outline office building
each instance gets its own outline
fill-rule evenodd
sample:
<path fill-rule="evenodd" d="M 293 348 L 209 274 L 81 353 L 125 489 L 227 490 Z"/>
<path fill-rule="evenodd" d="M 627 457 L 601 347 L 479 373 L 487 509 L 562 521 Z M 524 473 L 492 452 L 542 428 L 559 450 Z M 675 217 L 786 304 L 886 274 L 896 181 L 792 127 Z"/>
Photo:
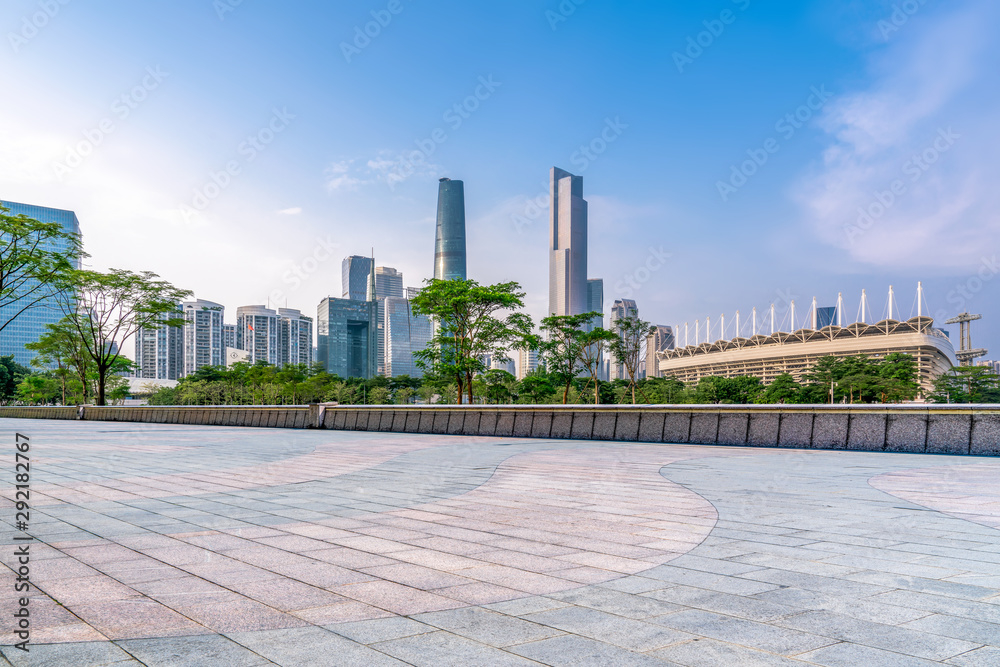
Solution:
<path fill-rule="evenodd" d="M 378 302 L 372 302 L 328 297 L 318 307 L 316 323 L 317 339 L 317 361 L 330 373 L 345 378 L 349 377 L 372 378 L 377 372 L 376 349 L 374 334 L 376 315 L 375 308 Z"/>
<path fill-rule="evenodd" d="M 236 334 L 237 338 L 237 348 L 246 351 L 248 355 L 247 362 L 251 364 L 262 362 L 277 366 L 279 357 L 278 336 L 278 316 L 277 312 L 262 305 L 238 307 L 237 312 Z"/>
<path fill-rule="evenodd" d="M 1000 375 L 1000 361 L 984 361 L 979 363 L 983 366 L 989 367 L 994 374 Z"/>
<path fill-rule="evenodd" d="M 439 187 L 434 260 L 434 280 L 467 280 L 466 239 L 466 231 L 464 185 L 462 181 L 443 178 L 439 180 Z"/>
<path fill-rule="evenodd" d="M 4 299 L 0 304 L 0 326 L 7 324 L 0 332 L 0 356 L 13 356 L 16 363 L 27 366 L 36 354 L 24 348 L 26 344 L 36 342 L 46 331 L 46 325 L 58 323 L 63 318 L 63 311 L 56 299 L 50 295 L 33 304 L 44 293 L 38 289 L 38 283 L 30 279 L 11 296 L 11 300 Z M 24 215 L 44 223 L 59 223 L 65 232 L 80 236 L 80 226 L 76 214 L 71 211 L 5 201 L 0 201 L 0 205 L 9 210 L 6 214 L 11 216 Z M 42 250 L 65 253 L 71 248 L 66 241 L 43 244 Z M 5 284 L 13 286 L 12 277 L 5 277 Z"/>
<path fill-rule="evenodd" d="M 224 366 L 225 344 L 223 333 L 224 319 L 224 306 L 213 302 L 202 300 L 196 300 L 181 303 L 185 324 L 183 328 L 184 340 L 184 362 L 183 375 L 194 374 L 200 368 L 206 366 Z"/>
<path fill-rule="evenodd" d="M 587 258 L 588 228 L 588 204 L 583 198 L 583 179 L 553 166 L 550 174 L 551 200 L 550 218 L 549 297 L 549 315 L 574 315 L 587 312 L 588 300 Z"/>
<path fill-rule="evenodd" d="M 421 287 L 405 287 L 405 298 L 408 300 L 412 300 L 422 292 L 423 288 Z"/>
<path fill-rule="evenodd" d="M 376 299 L 393 298 L 404 298 L 403 274 L 394 268 L 388 267 L 376 267 L 374 276 L 375 278 L 375 287 L 374 294 Z"/>
<path fill-rule="evenodd" d="M 387 377 L 409 376 L 418 378 L 423 376 L 423 372 L 417 364 L 414 355 L 428 346 L 433 336 L 433 327 L 429 318 L 413 313 L 410 302 L 405 299 L 389 297 L 379 303 L 384 315 L 384 355 L 383 374 Z"/>
<path fill-rule="evenodd" d="M 638 309 L 635 301 L 630 299 L 621 299 L 615 301 L 611 310 L 610 323 L 610 329 L 620 333 L 620 328 L 617 323 L 621 320 L 638 318 Z M 628 374 L 625 368 L 612 357 L 609 364 L 609 380 L 622 379 L 628 379 Z"/>
<path fill-rule="evenodd" d="M 368 297 L 368 282 L 374 266 L 374 258 L 359 256 L 349 256 L 342 261 L 342 298 L 360 301 L 366 301 Z"/>
<path fill-rule="evenodd" d="M 311 365 L 313 360 L 312 352 L 313 328 L 313 320 L 295 309 L 279 308 L 277 312 L 278 316 L 278 365 Z"/>
<path fill-rule="evenodd" d="M 516 377 L 516 366 L 513 358 L 509 357 L 505 359 L 494 356 L 490 358 L 489 369 L 494 370 L 502 370 Z"/>
<path fill-rule="evenodd" d="M 648 336 L 646 342 L 645 365 L 645 378 L 658 377 L 658 353 L 674 349 L 675 345 L 675 334 L 670 326 L 656 325 L 652 334 Z"/>
<path fill-rule="evenodd" d="M 184 328 L 160 325 L 140 328 L 134 336 L 135 346 L 135 377 L 144 379 L 167 380 L 179 380 L 184 374 Z M 161 315 L 160 320 L 179 318 L 184 316 L 182 307 L 178 306 L 178 311 Z"/>
<path fill-rule="evenodd" d="M 533 349 L 522 349 L 518 351 L 517 379 L 521 380 L 531 372 L 537 370 L 539 366 L 540 360 L 538 351 Z"/>

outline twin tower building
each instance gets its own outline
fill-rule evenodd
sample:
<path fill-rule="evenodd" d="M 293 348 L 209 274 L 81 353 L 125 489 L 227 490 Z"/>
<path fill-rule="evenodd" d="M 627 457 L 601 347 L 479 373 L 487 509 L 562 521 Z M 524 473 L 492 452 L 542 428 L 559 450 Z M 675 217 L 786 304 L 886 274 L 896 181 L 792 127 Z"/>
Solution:
<path fill-rule="evenodd" d="M 588 205 L 583 196 L 583 178 L 554 167 L 550 173 L 549 293 L 549 315 L 573 315 L 589 312 L 603 312 L 603 279 L 588 279 Z M 434 264 L 434 279 L 467 279 L 466 232 L 464 186 L 462 181 L 442 178 L 439 185 Z"/>

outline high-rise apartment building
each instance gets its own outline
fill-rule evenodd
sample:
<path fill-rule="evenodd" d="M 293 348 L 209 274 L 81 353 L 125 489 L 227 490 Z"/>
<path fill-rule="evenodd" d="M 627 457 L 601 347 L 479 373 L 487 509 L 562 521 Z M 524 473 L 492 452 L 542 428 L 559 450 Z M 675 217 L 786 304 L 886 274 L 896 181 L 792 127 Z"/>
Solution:
<path fill-rule="evenodd" d="M 29 281 L 10 301 L 4 300 L 0 303 L 0 325 L 11 320 L 0 332 L 0 356 L 13 356 L 15 362 L 27 366 L 36 354 L 24 348 L 26 344 L 36 342 L 46 331 L 46 325 L 58 323 L 64 315 L 55 298 L 46 298 L 36 304 L 32 305 L 38 298 L 37 283 Z M 22 214 L 44 223 L 59 223 L 65 232 L 80 236 L 79 220 L 73 211 L 63 210 L 0 200 L 0 205 L 9 210 L 8 215 L 14 216 Z M 64 241 L 45 244 L 44 250 L 66 253 L 70 245 Z M 11 285 L 11 275 L 4 282 Z"/>
<path fill-rule="evenodd" d="M 466 232 L 464 185 L 462 181 L 443 178 L 439 182 L 439 189 L 435 244 L 434 279 L 441 280 L 467 279 Z"/>
<path fill-rule="evenodd" d="M 550 174 L 551 200 L 550 218 L 549 261 L 550 276 L 549 283 L 549 315 L 574 315 L 587 312 L 588 303 L 587 252 L 588 220 L 588 204 L 583 198 L 583 179 L 553 166 Z"/>
<path fill-rule="evenodd" d="M 229 348 L 238 349 L 236 342 L 237 337 L 236 334 L 236 325 L 230 324 L 223 324 L 222 332 L 223 336 L 223 349 Z"/>
<path fill-rule="evenodd" d="M 539 368 L 540 359 L 538 351 L 533 349 L 520 349 L 517 367 L 517 379 L 521 380 L 531 372 Z"/>
<path fill-rule="evenodd" d="M 224 305 L 204 300 L 195 300 L 181 303 L 185 324 L 183 328 L 184 342 L 184 358 L 183 375 L 193 374 L 200 368 L 206 366 L 225 366 L 225 348 L 223 332 L 224 320 Z"/>
<path fill-rule="evenodd" d="M 278 316 L 277 312 L 262 305 L 238 307 L 237 311 L 236 333 L 237 337 L 237 348 L 246 351 L 248 355 L 247 362 L 252 365 L 260 361 L 273 365 L 278 365 L 279 354 L 278 337 Z"/>
<path fill-rule="evenodd" d="M 646 341 L 645 372 L 645 378 L 658 377 L 658 365 L 656 353 L 674 349 L 675 347 L 675 334 L 670 326 L 656 325 L 653 333 L 648 336 Z"/>
<path fill-rule="evenodd" d="M 635 301 L 630 299 L 621 299 L 615 301 L 611 310 L 610 325 L 611 330 L 621 333 L 618 325 L 618 321 L 624 319 L 638 318 L 638 309 Z M 624 367 L 611 357 L 609 365 L 609 380 L 622 379 L 627 379 L 627 373 Z"/>
<path fill-rule="evenodd" d="M 387 377 L 409 376 L 418 378 L 423 376 L 423 372 L 416 363 L 414 353 L 425 349 L 433 336 L 433 325 L 428 317 L 413 313 L 410 302 L 406 299 L 389 297 L 379 303 L 384 315 L 384 359 L 383 374 Z"/>
<path fill-rule="evenodd" d="M 135 376 L 144 379 L 179 380 L 184 374 L 184 327 L 161 326 L 142 327 L 135 333 Z M 177 311 L 159 316 L 161 320 L 179 318 L 183 317 L 183 308 L 179 305 Z"/>
<path fill-rule="evenodd" d="M 278 365 L 311 365 L 313 360 L 313 322 L 312 318 L 302 315 L 300 310 L 285 308 L 278 308 Z"/>
<path fill-rule="evenodd" d="M 355 256 L 349 256 L 342 261 L 342 298 L 360 301 L 366 301 L 368 297 L 368 288 L 369 278 L 373 268 L 374 261 L 371 257 Z"/>
<path fill-rule="evenodd" d="M 375 308 L 378 302 L 330 298 L 323 299 L 318 308 L 316 323 L 317 339 L 317 360 L 330 373 L 346 378 L 350 377 L 371 378 L 377 371 L 375 338 L 372 333 L 376 324 Z"/>

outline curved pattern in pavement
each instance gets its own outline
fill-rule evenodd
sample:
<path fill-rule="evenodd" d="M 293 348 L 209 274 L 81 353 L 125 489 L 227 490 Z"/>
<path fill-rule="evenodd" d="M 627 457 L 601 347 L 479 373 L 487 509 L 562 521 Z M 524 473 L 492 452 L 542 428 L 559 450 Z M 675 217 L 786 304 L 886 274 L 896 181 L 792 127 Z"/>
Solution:
<path fill-rule="evenodd" d="M 886 473 L 873 477 L 869 483 L 876 488 L 913 503 L 963 519 L 995 528 L 1000 529 L 1000 462 L 966 465 L 951 465 Z"/>

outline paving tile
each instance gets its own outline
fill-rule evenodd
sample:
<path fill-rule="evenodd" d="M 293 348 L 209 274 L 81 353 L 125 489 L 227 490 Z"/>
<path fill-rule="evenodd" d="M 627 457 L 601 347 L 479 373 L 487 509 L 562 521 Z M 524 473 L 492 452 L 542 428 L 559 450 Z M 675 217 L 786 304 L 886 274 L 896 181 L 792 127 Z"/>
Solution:
<path fill-rule="evenodd" d="M 695 639 L 691 641 L 678 644 L 650 653 L 651 656 L 687 667 L 718 667 L 722 666 L 745 667 L 804 667 L 808 664 L 801 661 L 736 645 L 708 639 Z"/>
<path fill-rule="evenodd" d="M 790 656 L 834 643 L 832 639 L 794 630 L 702 611 L 680 611 L 678 612 L 649 620 L 677 630 L 768 652 Z"/>
<path fill-rule="evenodd" d="M 526 620 L 631 650 L 642 652 L 658 649 L 691 638 L 690 634 L 676 631 L 651 623 L 629 619 L 593 609 L 583 607 L 572 606 L 525 616 Z"/>
<path fill-rule="evenodd" d="M 436 628 L 406 617 L 393 616 L 387 618 L 346 623 L 340 623 L 328 626 L 327 629 L 362 644 L 370 644 L 402 638 L 436 631 Z"/>
<path fill-rule="evenodd" d="M 941 663 L 861 645 L 845 642 L 797 656 L 803 660 L 826 667 L 858 667 L 862 665 L 866 667 L 932 667 Z"/>
<path fill-rule="evenodd" d="M 562 634 L 560 631 L 522 619 L 501 614 L 494 611 L 476 608 L 466 608 L 418 615 L 413 617 L 417 621 L 491 646 L 502 647 L 543 639 Z"/>
<path fill-rule="evenodd" d="M 440 631 L 374 644 L 373 647 L 412 665 L 432 667 L 466 667 L 470 665 L 488 665 L 500 667 L 518 667 L 536 664 L 525 659 L 499 649 L 487 646 L 450 633 Z"/>
<path fill-rule="evenodd" d="M 279 665 L 290 667 L 301 665 L 329 665 L 332 658 L 339 667 L 368 667 L 397 666 L 405 664 L 384 654 L 325 629 L 314 627 L 296 628 L 296 629 L 241 633 L 227 633 L 228 638 Z"/>
<path fill-rule="evenodd" d="M 123 649 L 109 642 L 91 642 L 87 643 L 36 644 L 30 645 L 30 651 L 26 652 L 7 646 L 0 648 L 0 652 L 15 667 L 66 667 L 70 665 L 74 667 L 102 667 L 106 665 L 124 666 L 138 663 Z"/>
<path fill-rule="evenodd" d="M 573 635 L 565 635 L 558 637 L 529 643 L 509 648 L 511 652 L 542 664 L 564 667 L 665 667 L 664 661 L 587 638 Z"/>
<path fill-rule="evenodd" d="M 171 638 L 145 639 L 121 641 L 117 644 L 146 665 L 169 665 L 173 667 L 200 667 L 210 664 L 237 667 L 254 667 L 272 664 L 269 660 L 221 635 L 208 635 Z"/>

